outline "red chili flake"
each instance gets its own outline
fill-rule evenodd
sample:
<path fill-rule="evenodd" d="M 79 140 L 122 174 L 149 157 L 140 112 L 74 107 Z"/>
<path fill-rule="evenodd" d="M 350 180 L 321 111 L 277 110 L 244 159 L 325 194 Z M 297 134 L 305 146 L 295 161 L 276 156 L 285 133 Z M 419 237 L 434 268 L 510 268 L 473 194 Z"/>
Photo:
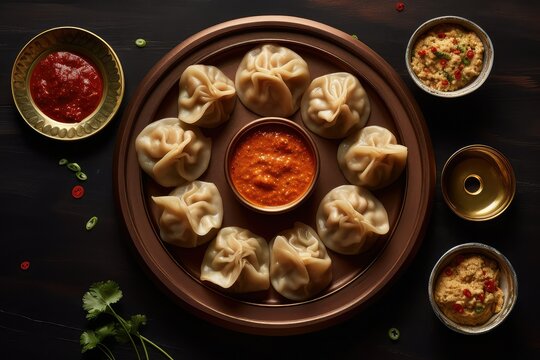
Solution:
<path fill-rule="evenodd" d="M 470 290 L 468 289 L 464 289 L 463 291 L 463 295 L 468 298 L 471 298 L 472 296 L 472 294 Z"/>
<path fill-rule="evenodd" d="M 437 48 L 435 47 L 431 47 L 431 51 L 432 53 L 436 53 L 437 52 Z"/>
<path fill-rule="evenodd" d="M 458 313 L 463 313 L 464 311 L 464 309 L 462 305 L 457 303 L 454 303 L 453 306 L 453 310 Z"/>
<path fill-rule="evenodd" d="M 449 84 L 448 80 L 443 80 L 442 83 L 443 86 L 447 86 Z"/>
<path fill-rule="evenodd" d="M 452 268 L 450 267 L 446 267 L 444 271 L 445 275 L 450 276 L 453 274 Z"/>
<path fill-rule="evenodd" d="M 474 56 L 474 51 L 472 50 L 468 50 L 466 54 L 466 56 L 470 59 L 472 59 Z"/>
<path fill-rule="evenodd" d="M 484 281 L 484 290 L 490 293 L 492 293 L 496 292 L 497 288 L 497 287 L 496 283 L 492 280 L 490 279 L 488 279 Z"/>
<path fill-rule="evenodd" d="M 446 34 L 443 32 L 441 32 L 437 34 L 438 38 L 441 38 L 442 39 L 446 37 Z"/>
<path fill-rule="evenodd" d="M 418 50 L 418 54 L 420 57 L 424 57 L 427 53 L 426 50 L 420 50 L 419 52 Z"/>
<path fill-rule="evenodd" d="M 400 1 L 395 3 L 395 9 L 399 12 L 403 11 L 405 7 L 405 3 Z"/>
<path fill-rule="evenodd" d="M 83 197 L 85 192 L 85 190 L 83 186 L 79 185 L 75 185 L 72 189 L 71 193 L 74 198 L 78 199 Z"/>
<path fill-rule="evenodd" d="M 447 60 L 445 59 L 441 59 L 440 61 L 440 65 L 443 67 L 445 67 L 447 63 Z"/>
<path fill-rule="evenodd" d="M 460 80 L 462 75 L 460 70 L 456 70 L 454 73 L 454 75 L 456 79 L 456 80 Z"/>
<path fill-rule="evenodd" d="M 22 261 L 20 265 L 21 270 L 28 270 L 30 266 L 30 262 L 26 260 L 24 261 Z"/>
<path fill-rule="evenodd" d="M 484 294 L 482 293 L 475 295 L 476 300 L 481 301 L 479 302 L 483 302 L 485 298 Z"/>

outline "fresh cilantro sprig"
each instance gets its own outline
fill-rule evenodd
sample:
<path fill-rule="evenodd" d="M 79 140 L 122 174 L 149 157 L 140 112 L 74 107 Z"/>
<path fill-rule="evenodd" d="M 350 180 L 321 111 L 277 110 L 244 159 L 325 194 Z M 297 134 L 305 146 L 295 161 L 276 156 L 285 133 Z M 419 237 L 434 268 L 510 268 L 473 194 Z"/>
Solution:
<path fill-rule="evenodd" d="M 159 351 L 169 360 L 174 360 L 168 353 L 156 344 L 139 333 L 139 328 L 146 323 L 147 319 L 145 315 L 138 314 L 131 316 L 128 321 L 122 317 L 113 309 L 112 304 L 116 303 L 121 299 L 123 295 L 117 283 L 111 280 L 94 283 L 83 296 L 83 308 L 86 312 L 86 318 L 91 321 L 103 314 L 107 315 L 113 318 L 111 322 L 91 330 L 84 331 L 80 336 L 81 352 L 83 353 L 89 350 L 97 348 L 101 350 L 109 360 L 115 360 L 114 355 L 110 348 L 105 344 L 105 340 L 111 338 L 120 343 L 130 343 L 134 349 L 138 360 L 142 360 L 140 351 L 136 341 L 140 342 L 140 346 L 144 353 L 145 359 L 149 360 L 147 344 Z"/>

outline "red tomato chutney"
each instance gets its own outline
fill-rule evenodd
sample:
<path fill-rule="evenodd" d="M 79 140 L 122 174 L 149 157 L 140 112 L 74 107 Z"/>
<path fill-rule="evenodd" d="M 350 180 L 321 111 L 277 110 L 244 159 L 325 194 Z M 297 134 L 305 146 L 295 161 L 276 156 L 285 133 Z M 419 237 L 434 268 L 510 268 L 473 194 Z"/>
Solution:
<path fill-rule="evenodd" d="M 93 112 L 99 106 L 103 93 L 103 81 L 101 73 L 91 61 L 82 56 L 66 51 L 57 51 L 49 54 L 40 60 L 33 69 L 30 79 L 30 93 L 35 104 L 44 114 L 57 121 L 67 123 L 78 123 Z"/>
<path fill-rule="evenodd" d="M 295 131 L 287 126 L 281 126 L 277 124 L 266 124 L 248 131 L 236 145 L 229 161 L 229 170 L 231 182 L 239 194 L 249 202 L 261 206 L 282 206 L 293 202 L 302 196 L 307 191 L 314 180 L 316 169 L 316 157 L 309 143 Z"/>

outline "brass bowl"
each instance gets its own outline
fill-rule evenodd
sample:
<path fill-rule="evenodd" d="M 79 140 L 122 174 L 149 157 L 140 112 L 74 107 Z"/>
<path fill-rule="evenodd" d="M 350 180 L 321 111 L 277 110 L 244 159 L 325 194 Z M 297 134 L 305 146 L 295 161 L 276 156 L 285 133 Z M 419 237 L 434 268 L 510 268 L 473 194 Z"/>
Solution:
<path fill-rule="evenodd" d="M 119 108 L 123 97 L 125 84 L 123 70 L 119 59 L 113 50 L 103 39 L 91 32 L 80 28 L 67 26 L 49 29 L 37 35 L 28 42 L 19 53 L 14 63 L 11 76 L 12 95 L 17 109 L 27 124 L 39 133 L 50 138 L 61 140 L 76 140 L 88 137 L 96 133 L 107 125 L 114 116 Z M 29 83 L 32 72 L 36 64 L 47 55 L 56 51 L 68 51 L 80 54 L 91 60 L 97 67 L 103 77 L 103 96 L 98 106 L 89 116 L 76 123 L 66 123 L 57 121 L 44 114 L 35 104 L 30 93 Z"/>
<path fill-rule="evenodd" d="M 483 83 L 487 80 L 493 66 L 494 58 L 494 48 L 490 38 L 486 32 L 477 24 L 465 18 L 457 16 L 441 16 L 426 21 L 417 28 L 409 39 L 406 49 L 405 56 L 406 67 L 410 76 L 417 86 L 429 94 L 445 98 L 453 98 L 462 96 L 471 93 L 481 87 Z M 434 27 L 441 24 L 457 25 L 474 32 L 482 42 L 484 49 L 484 56 L 482 69 L 479 75 L 473 81 L 462 88 L 452 91 L 443 91 L 431 88 L 422 82 L 414 72 L 411 65 L 411 61 L 415 45 L 420 37 Z"/>
<path fill-rule="evenodd" d="M 488 332 L 500 325 L 508 316 L 514 307 L 517 300 L 518 292 L 518 284 L 516 272 L 508 259 L 501 253 L 493 247 L 480 243 L 466 243 L 454 247 L 450 249 L 442 255 L 433 268 L 429 278 L 428 287 L 428 294 L 430 303 L 435 314 L 439 319 L 445 325 L 450 329 L 459 333 L 470 335 L 476 335 Z M 436 281 L 441 273 L 453 260 L 458 255 L 465 255 L 472 254 L 482 255 L 496 261 L 499 267 L 500 275 L 499 286 L 503 292 L 504 298 L 504 302 L 501 311 L 493 315 L 483 324 L 474 326 L 458 324 L 447 317 L 439 307 L 435 300 L 434 294 Z"/>
<path fill-rule="evenodd" d="M 443 168 L 441 178 L 442 193 L 445 201 L 453 212 L 466 220 L 481 221 L 492 219 L 501 214 L 511 203 L 515 194 L 516 182 L 512 166 L 506 157 L 498 151 L 489 146 L 476 144 L 465 147 L 457 151 L 448 159 Z"/>
<path fill-rule="evenodd" d="M 295 209 L 307 198 L 308 198 L 315 188 L 319 174 L 320 161 L 318 151 L 315 143 L 306 130 L 296 123 L 287 119 L 276 117 L 268 117 L 258 119 L 249 123 L 240 129 L 231 140 L 226 150 L 225 159 L 225 169 L 226 179 L 231 189 L 238 200 L 247 207 L 258 212 L 268 214 L 280 214 Z M 266 127 L 279 128 L 291 131 L 304 141 L 314 157 L 315 163 L 314 175 L 308 188 L 300 196 L 288 203 L 274 206 L 258 204 L 242 195 L 237 189 L 231 176 L 230 168 L 234 153 L 239 142 L 247 135 L 258 129 Z"/>

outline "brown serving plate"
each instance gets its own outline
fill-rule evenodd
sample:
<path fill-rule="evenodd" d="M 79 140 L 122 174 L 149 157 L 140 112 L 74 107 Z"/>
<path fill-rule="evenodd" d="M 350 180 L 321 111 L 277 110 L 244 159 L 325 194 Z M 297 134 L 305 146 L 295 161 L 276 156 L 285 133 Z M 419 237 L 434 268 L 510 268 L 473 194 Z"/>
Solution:
<path fill-rule="evenodd" d="M 416 102 L 398 75 L 388 63 L 364 44 L 344 32 L 320 23 L 305 19 L 285 16 L 258 16 L 229 21 L 204 30 L 183 41 L 160 60 L 143 79 L 124 114 L 119 131 L 115 155 L 115 175 L 114 184 L 119 207 L 134 246 L 144 266 L 156 282 L 181 305 L 210 322 L 239 331 L 269 335 L 286 335 L 314 331 L 342 321 L 363 308 L 388 286 L 413 258 L 422 240 L 431 208 L 435 182 L 435 162 L 428 131 Z M 309 65 L 312 79 L 331 72 L 346 71 L 356 75 L 370 96 L 372 111 L 367 124 L 384 126 L 394 133 L 400 143 L 408 147 L 409 156 L 406 171 L 393 185 L 374 193 L 387 208 L 391 230 L 371 252 L 356 256 L 343 256 L 330 251 L 334 276 L 331 285 L 320 295 L 306 302 L 289 302 L 271 289 L 261 293 L 242 295 L 229 294 L 199 280 L 200 266 L 207 244 L 191 249 L 178 248 L 160 241 L 157 219 L 161 215 L 149 196 L 167 194 L 171 190 L 159 186 L 140 169 L 134 145 L 136 136 L 151 122 L 166 117 L 175 117 L 178 113 L 178 80 L 187 66 L 198 63 L 217 66 L 232 79 L 244 54 L 260 43 L 275 43 L 288 47 L 303 57 Z M 320 201 L 330 189 L 347 183 L 337 164 L 338 140 L 324 139 L 312 134 L 319 151 L 321 171 L 317 185 L 310 197 L 299 207 L 290 212 L 277 215 L 262 214 L 246 208 L 236 199 L 225 178 L 224 159 L 227 146 L 236 132 L 246 124 L 260 117 L 245 108 L 238 100 L 230 121 L 214 129 L 201 129 L 213 142 L 210 166 L 199 180 L 214 182 L 220 191 L 224 206 L 223 226 L 238 226 L 247 228 L 270 241 L 278 232 L 291 227 L 295 221 L 301 221 L 315 228 L 315 214 Z M 289 119 L 304 127 L 299 110 Z"/>

